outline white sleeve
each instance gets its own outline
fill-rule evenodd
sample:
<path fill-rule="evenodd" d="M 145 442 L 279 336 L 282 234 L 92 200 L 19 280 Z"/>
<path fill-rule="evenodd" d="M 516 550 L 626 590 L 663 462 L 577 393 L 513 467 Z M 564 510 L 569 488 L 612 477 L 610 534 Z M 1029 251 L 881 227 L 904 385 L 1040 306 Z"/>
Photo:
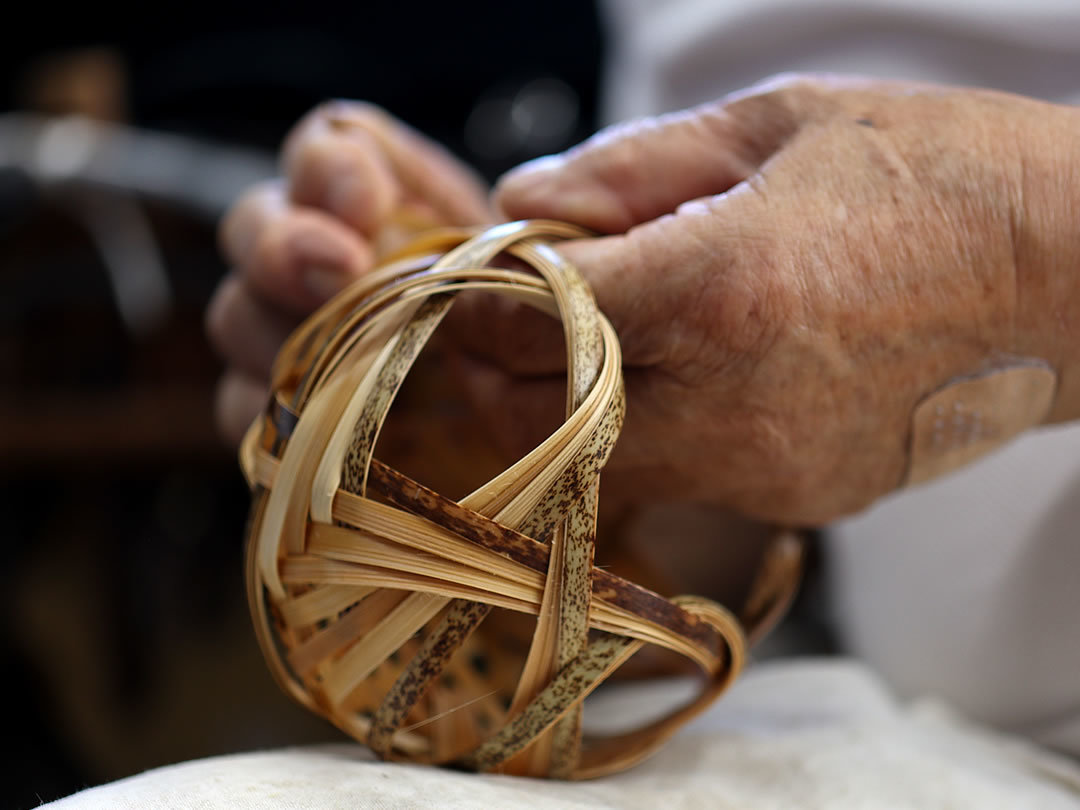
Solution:
<path fill-rule="evenodd" d="M 1080 101 L 1080 4 L 1072 0 L 867 0 L 859 3 L 816 0 L 606 0 L 601 5 L 610 37 L 603 114 L 607 122 L 688 107 L 746 87 L 771 75 L 789 71 L 834 72 L 989 87 L 1062 102 Z"/>
<path fill-rule="evenodd" d="M 1080 757 L 1080 425 L 1037 430 L 956 474 L 889 497 L 868 512 L 833 527 L 827 547 L 827 588 L 832 599 L 831 616 L 845 649 L 866 660 L 905 696 L 938 695 L 971 716 Z"/>

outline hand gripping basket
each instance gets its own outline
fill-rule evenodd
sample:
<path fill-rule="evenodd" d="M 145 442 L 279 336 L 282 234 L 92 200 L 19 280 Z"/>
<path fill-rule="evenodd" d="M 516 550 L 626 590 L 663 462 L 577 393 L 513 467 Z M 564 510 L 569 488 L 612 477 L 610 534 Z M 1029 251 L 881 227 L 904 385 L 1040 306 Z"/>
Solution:
<path fill-rule="evenodd" d="M 241 464 L 253 492 L 246 570 L 248 595 L 259 643 L 277 682 L 288 694 L 385 758 L 558 778 L 588 778 L 619 770 L 640 761 L 722 693 L 743 666 L 747 642 L 782 614 L 795 588 L 802 551 L 797 537 L 781 534 L 773 544 L 739 619 L 715 602 L 689 595 L 667 599 L 593 565 L 599 474 L 621 428 L 624 404 L 618 340 L 580 275 L 548 243 L 586 235 L 569 225 L 539 221 L 499 225 L 482 232 L 432 231 L 322 307 L 287 340 L 274 365 L 270 406 L 253 424 L 241 446 Z M 403 379 L 461 290 L 485 290 L 513 297 L 562 320 L 568 353 L 567 418 L 546 441 L 503 473 L 456 503 L 374 459 L 375 441 Z M 582 701 L 644 645 L 659 645 L 695 663 L 703 675 L 699 694 L 686 705 L 638 730 L 599 739 L 582 736 Z M 504 610 L 537 618 L 527 653 L 512 651 L 484 620 Z M 492 266 L 503 255 L 536 273 Z"/>

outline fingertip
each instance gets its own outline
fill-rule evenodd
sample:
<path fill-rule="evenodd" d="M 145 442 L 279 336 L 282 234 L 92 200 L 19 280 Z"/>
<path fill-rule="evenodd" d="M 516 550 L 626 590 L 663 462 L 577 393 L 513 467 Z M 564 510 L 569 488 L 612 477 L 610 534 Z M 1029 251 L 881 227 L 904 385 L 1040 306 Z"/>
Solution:
<path fill-rule="evenodd" d="M 273 362 L 282 344 L 296 325 L 296 320 L 254 296 L 249 288 L 236 278 L 232 276 L 223 282 L 214 296 L 207 310 L 206 325 L 208 339 L 216 351 L 231 369 L 241 372 L 254 379 L 265 379 L 269 377 Z"/>
<path fill-rule="evenodd" d="M 249 261 L 255 244 L 263 230 L 285 210 L 287 194 L 283 183 L 279 178 L 257 184 L 247 191 L 227 210 L 218 227 L 218 239 L 219 249 L 229 263 L 236 265 L 242 265 Z"/>
<path fill-rule="evenodd" d="M 237 373 L 232 372 L 226 374 L 219 383 L 215 392 L 214 413 L 214 422 L 223 440 L 233 447 L 238 446 L 248 428 L 264 407 L 268 396 L 266 385 Z"/>

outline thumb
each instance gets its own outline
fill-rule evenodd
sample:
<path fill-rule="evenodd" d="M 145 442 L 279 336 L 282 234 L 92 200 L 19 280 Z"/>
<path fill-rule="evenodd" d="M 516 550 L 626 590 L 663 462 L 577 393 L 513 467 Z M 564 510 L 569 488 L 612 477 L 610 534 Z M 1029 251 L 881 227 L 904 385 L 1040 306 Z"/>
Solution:
<path fill-rule="evenodd" d="M 624 366 L 645 367 L 664 361 L 669 334 L 679 327 L 670 323 L 678 290 L 663 283 L 672 255 L 679 253 L 680 235 L 672 233 L 666 220 L 619 234 L 560 243 L 555 249 L 580 271 L 591 287 L 599 307 L 619 335 Z M 494 295 L 467 295 L 458 296 L 446 324 L 457 346 L 468 355 L 516 378 L 541 378 L 560 374 L 566 368 L 566 350 L 561 327 L 555 320 L 521 302 Z M 671 235 L 669 249 L 662 253 L 656 249 L 658 241 L 650 232 L 655 226 Z"/>
<path fill-rule="evenodd" d="M 743 96 L 728 102 L 715 102 L 677 113 L 639 120 L 607 128 L 568 152 L 531 161 L 503 176 L 495 190 L 495 203 L 510 219 L 549 218 L 576 223 L 603 233 L 617 233 L 674 211 L 681 202 L 723 192 L 747 178 L 794 130 L 797 123 L 790 107 L 768 101 L 768 96 L 752 98 Z"/>

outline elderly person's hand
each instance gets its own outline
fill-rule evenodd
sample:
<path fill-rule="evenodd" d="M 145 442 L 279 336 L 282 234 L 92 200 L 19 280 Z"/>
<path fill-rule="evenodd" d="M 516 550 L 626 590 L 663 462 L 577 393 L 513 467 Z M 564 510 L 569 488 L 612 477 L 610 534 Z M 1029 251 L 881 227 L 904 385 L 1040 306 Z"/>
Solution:
<path fill-rule="evenodd" d="M 565 245 L 565 253 L 583 270 L 623 341 L 629 415 L 604 480 L 639 497 L 678 497 L 707 501 L 767 520 L 816 525 L 860 508 L 900 485 L 907 472 L 913 408 L 926 396 L 952 380 L 1022 357 L 1043 360 L 1060 375 L 1051 419 L 1075 418 L 1080 392 L 1075 360 L 1080 353 L 1080 211 L 1074 201 L 1080 184 L 1080 116 L 1070 109 L 991 92 L 876 82 L 795 79 L 768 83 L 731 99 L 673 115 L 614 127 L 563 155 L 526 165 L 500 182 L 495 200 L 509 218 L 548 217 L 580 223 L 612 236 Z M 510 448 L 526 450 L 539 438 L 531 427 L 561 409 L 563 392 L 551 376 L 563 363 L 557 329 L 502 302 L 465 303 L 454 322 L 473 359 L 470 376 L 477 399 Z"/>
<path fill-rule="evenodd" d="M 627 423 L 604 476 L 606 498 L 697 500 L 771 521 L 817 525 L 864 506 L 900 485 L 909 471 L 913 408 L 948 382 L 1028 357 L 1044 362 L 1059 375 L 1050 420 L 1074 418 L 1080 409 L 1075 345 L 1080 345 L 1080 243 L 1074 189 L 1080 187 L 1080 121 L 1071 109 L 991 92 L 876 82 L 795 79 L 773 82 L 695 110 L 614 127 L 564 155 L 529 164 L 500 183 L 495 202 L 507 218 L 550 217 L 580 223 L 610 236 L 561 246 L 586 274 L 622 340 L 629 398 Z M 277 347 L 295 320 L 371 265 L 380 244 L 392 242 L 401 207 L 456 225 L 493 220 L 478 184 L 461 165 L 384 113 L 361 106 L 332 105 L 309 116 L 286 145 L 286 182 L 254 191 L 237 205 L 223 228 L 225 250 L 239 270 L 220 290 L 210 311 L 211 332 L 231 367 L 221 386 L 221 423 L 234 438 L 264 403 L 266 374 Z M 530 450 L 559 416 L 564 400 L 562 333 L 550 319 L 499 300 L 473 296 L 457 302 L 447 325 L 464 351 L 463 374 L 486 421 L 510 454 Z"/>
<path fill-rule="evenodd" d="M 298 321 L 369 268 L 381 252 L 390 249 L 420 223 L 462 225 L 492 221 L 483 184 L 469 170 L 441 148 L 374 106 L 334 101 L 315 109 L 294 128 L 283 149 L 283 180 L 253 189 L 233 206 L 220 231 L 223 250 L 234 269 L 218 289 L 208 310 L 208 333 L 228 365 L 219 387 L 217 417 L 223 433 L 234 442 L 266 403 L 269 369 L 281 343 Z"/>

